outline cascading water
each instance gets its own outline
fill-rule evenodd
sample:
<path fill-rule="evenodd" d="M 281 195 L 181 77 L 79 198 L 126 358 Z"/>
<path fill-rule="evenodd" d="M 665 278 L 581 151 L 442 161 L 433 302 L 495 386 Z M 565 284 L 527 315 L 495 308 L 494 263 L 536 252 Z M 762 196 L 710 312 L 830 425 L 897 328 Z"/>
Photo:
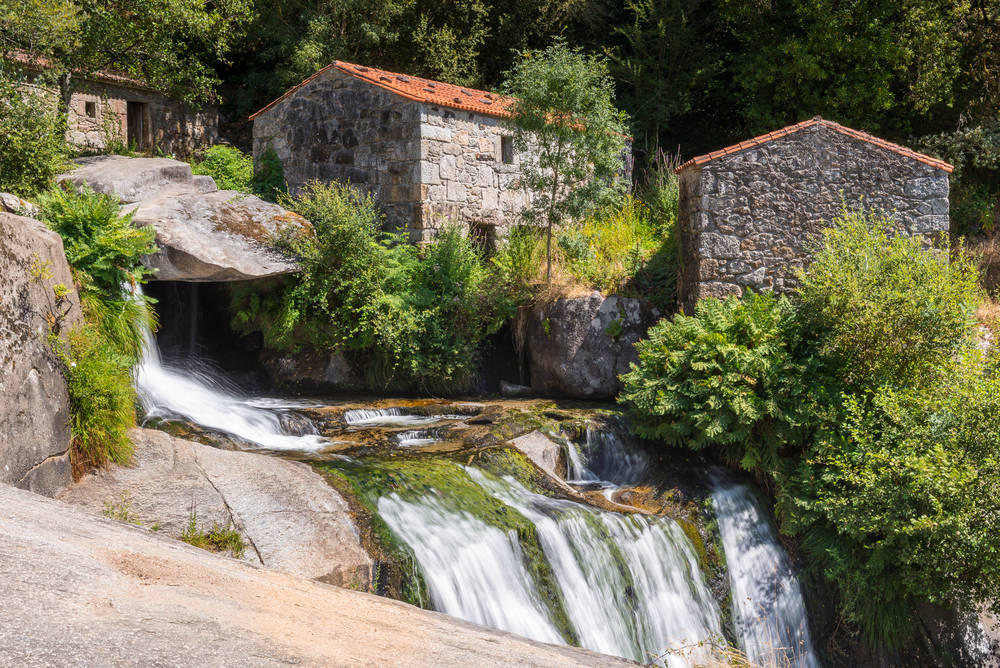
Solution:
<path fill-rule="evenodd" d="M 627 448 L 615 428 L 604 429 L 587 426 L 585 440 L 583 446 L 571 441 L 567 447 L 568 483 L 604 483 L 610 486 L 631 485 L 639 480 L 648 467 L 648 459 L 644 453 L 633 451 Z"/>
<path fill-rule="evenodd" d="M 473 622 L 509 631 L 541 642 L 560 643 L 565 642 L 532 587 L 532 580 L 526 570 L 517 537 L 486 524 L 467 513 L 448 510 L 436 499 L 429 496 L 416 502 L 406 501 L 394 494 L 380 498 L 377 505 L 379 514 L 394 532 L 413 550 L 427 584 L 434 609 Z"/>
<path fill-rule="evenodd" d="M 472 468 L 466 469 L 470 477 L 496 497 L 519 512 L 535 525 L 543 551 L 556 577 L 570 622 L 582 647 L 609 654 L 644 660 L 722 637 L 718 608 L 704 580 L 693 547 L 676 522 L 667 518 L 612 513 L 569 501 L 549 498 L 531 492 L 511 478 L 495 480 Z M 692 650 L 688 653 L 667 654 L 661 659 L 671 666 L 688 666 L 688 659 L 709 659 L 707 652 Z"/>
<path fill-rule="evenodd" d="M 737 635 L 744 651 L 755 666 L 811 668 L 819 665 L 811 640 L 807 617 L 800 586 L 785 552 L 778 540 L 765 509 L 747 485 L 734 483 L 721 476 L 714 476 L 712 499 L 728 566 Z"/>
<path fill-rule="evenodd" d="M 439 430 L 435 429 L 426 429 L 422 430 L 413 430 L 401 432 L 395 435 L 396 440 L 400 447 L 417 447 L 429 445 L 441 441 L 441 436 Z"/>
<path fill-rule="evenodd" d="M 142 359 L 134 370 L 135 388 L 147 417 L 181 417 L 202 427 L 230 434 L 261 447 L 278 450 L 315 451 L 329 445 L 329 441 L 318 435 L 309 423 L 304 429 L 314 432 L 301 435 L 290 434 L 283 423 L 282 416 L 284 411 L 296 407 L 294 403 L 267 399 L 255 400 L 240 395 L 233 389 L 227 387 L 214 376 L 196 367 L 184 369 L 174 368 L 163 364 L 156 342 L 147 323 L 143 329 L 144 350 Z"/>
<path fill-rule="evenodd" d="M 419 414 L 407 412 L 403 408 L 391 407 L 379 409 L 353 409 L 344 412 L 344 420 L 350 427 L 361 428 L 425 425 L 447 420 L 460 420 L 469 416 L 463 415 L 427 414 Z"/>

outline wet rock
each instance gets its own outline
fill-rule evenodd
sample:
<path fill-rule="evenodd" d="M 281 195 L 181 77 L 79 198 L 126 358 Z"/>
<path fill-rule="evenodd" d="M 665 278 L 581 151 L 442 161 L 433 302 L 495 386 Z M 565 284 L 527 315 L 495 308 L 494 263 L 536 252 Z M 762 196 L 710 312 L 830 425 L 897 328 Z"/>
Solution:
<path fill-rule="evenodd" d="M 70 482 L 69 446 L 71 437 L 69 427 L 69 399 L 59 362 L 46 341 L 51 328 L 65 333 L 82 318 L 76 293 L 71 291 L 61 300 L 52 289 L 59 284 L 71 289 L 73 284 L 60 236 L 36 220 L 0 212 L 0 369 L 0 481 L 52 497 Z"/>
<path fill-rule="evenodd" d="M 561 478 L 558 472 L 560 464 L 561 447 L 539 431 L 534 431 L 513 439 L 509 442 L 525 455 L 537 466 L 550 476 L 557 479 Z"/>
<path fill-rule="evenodd" d="M 362 391 L 370 388 L 365 380 L 363 371 L 341 354 L 327 354 L 312 352 L 268 357 L 262 360 L 262 365 L 273 384 L 279 387 L 300 389 L 304 388 L 321 392 Z"/>
<path fill-rule="evenodd" d="M 342 585 L 365 586 L 370 581 L 373 562 L 362 547 L 344 499 L 307 465 L 254 453 L 221 450 L 176 438 L 158 430 L 134 429 L 129 433 L 135 445 L 135 467 L 114 467 L 89 474 L 61 494 L 60 499 L 99 514 L 110 504 L 125 506 L 144 527 L 157 524 L 165 535 L 179 538 L 194 512 L 200 529 L 209 530 L 213 524 L 234 526 L 247 540 L 246 559 L 272 569 Z"/>
<path fill-rule="evenodd" d="M 557 299 L 549 303 L 538 305 L 519 317 L 527 317 L 525 345 L 530 370 L 531 386 L 534 393 L 585 399 L 606 399 L 614 397 L 621 388 L 618 375 L 628 370 L 629 364 L 638 359 L 633 346 L 655 321 L 658 313 L 640 300 L 615 296 L 605 297 L 596 291 L 586 297 Z"/>
<path fill-rule="evenodd" d="M 258 568 L 174 541 L 142 529 L 89 514 L 68 505 L 0 485 L 0 590 L 0 665 L 62 666 L 71 665 L 217 666 L 234 664 L 234 657 L 257 666 L 391 665 L 396 666 L 594 666 L 635 665 L 620 659 L 583 650 L 534 642 L 392 600 Z"/>
<path fill-rule="evenodd" d="M 500 392 L 502 396 L 509 398 L 529 397 L 533 389 L 529 386 L 521 385 L 501 380 L 500 383 Z"/>
<path fill-rule="evenodd" d="M 203 177 L 193 177 L 189 163 L 165 158 L 139 158 L 112 155 L 81 158 L 74 160 L 76 167 L 71 171 L 57 177 L 58 182 L 72 185 L 77 188 L 87 187 L 97 192 L 113 196 L 123 203 L 132 203 L 160 196 L 165 193 L 196 192 L 206 192 L 208 188 L 216 190 L 213 179 L 210 185 Z"/>

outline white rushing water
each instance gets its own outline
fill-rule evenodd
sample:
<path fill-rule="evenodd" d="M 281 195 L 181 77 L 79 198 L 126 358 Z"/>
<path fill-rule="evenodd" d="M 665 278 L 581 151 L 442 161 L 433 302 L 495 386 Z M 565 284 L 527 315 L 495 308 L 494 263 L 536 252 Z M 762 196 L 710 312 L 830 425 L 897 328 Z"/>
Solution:
<path fill-rule="evenodd" d="M 801 589 L 786 553 L 780 543 L 766 511 L 749 486 L 717 477 L 712 496 L 730 578 L 736 630 L 742 648 L 752 663 L 766 668 L 781 667 L 811 668 L 819 665 L 811 640 Z"/>
<path fill-rule="evenodd" d="M 352 427 L 364 428 L 381 427 L 415 426 L 431 424 L 448 420 L 461 420 L 470 416 L 464 415 L 447 415 L 443 414 L 435 415 L 419 414 L 407 412 L 403 408 L 395 407 L 377 409 L 353 409 L 344 412 L 344 421 Z"/>
<path fill-rule="evenodd" d="M 703 579 L 693 548 L 678 525 L 670 519 L 610 513 L 577 503 L 535 495 L 512 479 L 495 480 L 470 467 L 465 471 L 478 484 L 533 523 L 560 592 L 564 610 L 581 647 L 647 662 L 667 649 L 675 649 L 722 637 L 719 611 Z M 413 550 L 428 587 L 434 610 L 548 642 L 564 642 L 548 608 L 539 600 L 516 537 L 488 525 L 465 512 L 449 510 L 434 495 L 407 501 L 394 494 L 379 499 L 378 512 L 390 527 Z M 706 657 L 695 650 L 666 655 L 661 661 L 671 666 L 687 666 L 690 659 Z"/>
<path fill-rule="evenodd" d="M 509 631 L 541 642 L 564 643 L 563 639 L 536 593 L 526 569 L 517 537 L 484 523 L 468 513 L 448 510 L 434 497 L 426 497 L 415 503 L 402 500 L 397 494 L 379 498 L 377 508 L 380 516 L 412 549 L 420 566 L 434 609 L 473 622 Z"/>
<path fill-rule="evenodd" d="M 586 428 L 585 441 L 582 445 L 571 441 L 568 443 L 567 482 L 574 483 L 602 483 L 607 486 L 617 486 L 633 484 L 639 481 L 648 467 L 648 458 L 644 453 L 631 450 L 623 443 L 621 437 L 615 429 L 601 429 L 590 426 Z"/>
<path fill-rule="evenodd" d="M 138 396 L 147 416 L 169 418 L 180 417 L 204 428 L 226 433 L 265 448 L 279 450 L 315 451 L 329 445 L 329 441 L 315 433 L 296 435 L 290 433 L 282 419 L 287 416 L 283 411 L 298 406 L 293 402 L 248 398 L 222 383 L 214 375 L 195 368 L 174 368 L 163 363 L 155 340 L 148 326 L 143 331 L 144 355 L 134 370 L 134 380 Z"/>
<path fill-rule="evenodd" d="M 395 438 L 400 447 L 421 447 L 442 441 L 440 433 L 437 429 L 425 429 L 423 430 L 413 430 L 396 433 Z"/>

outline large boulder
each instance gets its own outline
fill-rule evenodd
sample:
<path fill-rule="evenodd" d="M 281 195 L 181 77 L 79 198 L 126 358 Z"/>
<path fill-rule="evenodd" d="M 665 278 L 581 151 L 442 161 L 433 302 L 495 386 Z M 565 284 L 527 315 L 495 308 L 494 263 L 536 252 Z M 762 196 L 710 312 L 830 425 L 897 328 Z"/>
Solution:
<path fill-rule="evenodd" d="M 73 284 L 60 236 L 36 220 L 0 212 L 0 482 L 25 488 L 52 497 L 71 481 L 68 448 L 71 440 L 69 425 L 69 398 L 59 362 L 46 341 L 51 330 L 67 331 L 82 318 L 77 295 L 72 291 L 60 300 L 53 289 L 58 283 L 71 289 Z"/>
<path fill-rule="evenodd" d="M 94 191 L 116 197 L 123 203 L 133 203 L 171 192 L 209 192 L 217 189 L 212 178 L 205 176 L 194 176 L 189 163 L 165 158 L 136 158 L 113 155 L 80 158 L 74 160 L 75 166 L 73 170 L 57 177 L 58 182 L 70 184 L 77 188 L 88 187 Z"/>
<path fill-rule="evenodd" d="M 587 297 L 562 298 L 538 305 L 521 314 L 520 318 L 526 318 L 524 344 L 530 372 L 531 387 L 534 393 L 586 399 L 606 399 L 614 397 L 621 388 L 618 375 L 628 370 L 629 364 L 637 359 L 634 346 L 659 314 L 640 300 L 615 296 L 606 297 L 595 291 Z"/>
<path fill-rule="evenodd" d="M 199 529 L 209 530 L 215 524 L 234 527 L 244 536 L 247 547 L 243 558 L 272 569 L 346 586 L 366 586 L 370 581 L 373 562 L 360 543 L 360 539 L 343 498 L 306 464 L 247 452 L 221 450 L 173 437 L 156 430 L 134 429 L 129 432 L 135 446 L 134 466 L 103 469 L 88 475 L 62 493 L 59 499 L 99 514 L 110 508 L 113 514 L 149 526 L 157 525 L 163 534 L 179 538 L 194 514 Z"/>
<path fill-rule="evenodd" d="M 134 211 L 134 225 L 155 227 L 159 252 L 147 258 L 146 265 L 157 270 L 152 280 L 181 281 L 234 281 L 260 278 L 298 271 L 299 267 L 294 260 L 274 250 L 267 241 L 278 230 L 309 235 L 312 226 L 302 217 L 251 195 L 234 191 L 219 191 L 212 177 L 193 175 L 189 163 L 164 158 L 135 158 L 119 156 L 99 156 L 78 159 L 73 170 L 58 177 L 59 181 L 80 188 L 86 187 L 116 197 L 124 204 L 123 211 Z"/>
<path fill-rule="evenodd" d="M 0 650 L 0 665 L 9 666 L 346 666 L 635 666 L 624 660 L 574 648 L 541 644 L 385 598 L 259 568 L 185 545 L 143 529 L 89 514 L 66 504 L 0 485 Z"/>
<path fill-rule="evenodd" d="M 232 281 L 256 279 L 299 271 L 297 262 L 270 248 L 268 238 L 280 230 L 295 234 L 311 234 L 311 226 L 304 218 L 279 206 L 236 191 L 216 191 L 209 193 L 171 193 L 141 202 L 135 206 L 134 225 L 153 225 L 156 230 L 156 242 L 161 250 L 148 258 L 146 264 L 157 270 L 153 280 L 184 281 Z"/>

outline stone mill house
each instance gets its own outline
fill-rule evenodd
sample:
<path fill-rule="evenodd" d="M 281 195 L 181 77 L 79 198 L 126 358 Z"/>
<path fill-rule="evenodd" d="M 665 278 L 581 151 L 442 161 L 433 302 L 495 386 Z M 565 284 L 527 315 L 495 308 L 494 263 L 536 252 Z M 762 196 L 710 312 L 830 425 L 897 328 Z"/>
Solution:
<path fill-rule="evenodd" d="M 119 140 L 144 152 L 159 152 L 184 156 L 215 143 L 218 138 L 218 114 L 215 106 L 193 109 L 151 88 L 143 82 L 115 72 L 99 72 L 79 82 L 69 102 L 66 141 L 82 149 L 104 150 L 109 140 Z M 44 58 L 16 51 L 13 59 L 28 73 L 29 80 L 36 79 L 50 67 Z M 59 93 L 44 86 L 42 90 L 57 99 Z"/>
<path fill-rule="evenodd" d="M 444 223 L 453 219 L 467 224 L 474 235 L 491 236 L 500 228 L 514 223 L 529 202 L 529 195 L 515 186 L 523 156 L 515 154 L 511 138 L 501 127 L 509 100 L 493 93 L 337 61 L 311 76 L 250 117 L 253 121 L 253 149 L 255 159 L 272 146 L 283 164 L 285 178 L 293 191 L 310 180 L 349 182 L 372 191 L 384 207 L 389 225 L 409 229 L 412 240 L 426 240 Z"/>
<path fill-rule="evenodd" d="M 788 292 L 796 286 L 795 273 L 807 260 L 809 241 L 846 206 L 881 211 L 895 220 L 900 234 L 935 236 L 949 231 L 949 164 L 873 136 L 817 117 L 690 160 L 677 169 L 680 180 L 680 209 L 681 267 L 678 285 L 679 302 L 689 314 L 700 297 L 741 294 L 745 288 Z"/>

